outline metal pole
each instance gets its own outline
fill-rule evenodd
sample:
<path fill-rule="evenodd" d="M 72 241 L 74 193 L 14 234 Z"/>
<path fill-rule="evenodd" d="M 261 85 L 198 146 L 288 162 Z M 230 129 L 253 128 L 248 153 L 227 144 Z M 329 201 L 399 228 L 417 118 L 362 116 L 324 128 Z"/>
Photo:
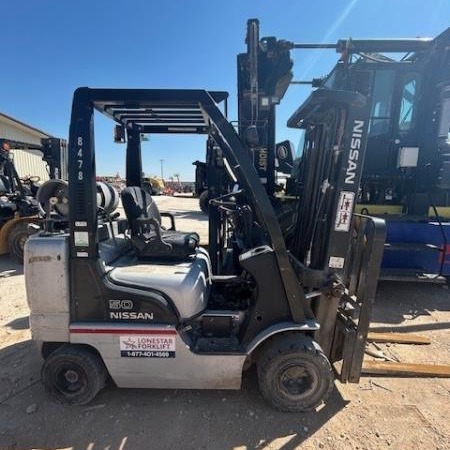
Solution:
<path fill-rule="evenodd" d="M 164 159 L 160 159 L 161 173 L 161 179 L 164 180 L 163 167 L 163 162 L 165 161 Z"/>
<path fill-rule="evenodd" d="M 292 47 L 295 49 L 336 49 L 337 45 L 336 44 L 316 43 L 292 43 Z"/>
<path fill-rule="evenodd" d="M 315 82 L 312 80 L 308 80 L 306 81 L 291 81 L 290 84 L 295 85 L 311 85 Z"/>

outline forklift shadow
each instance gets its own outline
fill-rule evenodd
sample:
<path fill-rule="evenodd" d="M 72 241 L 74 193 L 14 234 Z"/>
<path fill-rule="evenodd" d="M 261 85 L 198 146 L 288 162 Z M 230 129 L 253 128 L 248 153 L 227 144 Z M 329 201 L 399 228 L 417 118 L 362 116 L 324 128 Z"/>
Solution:
<path fill-rule="evenodd" d="M 119 450 L 134 449 L 215 449 L 219 450 L 276 448 L 280 450 L 294 450 L 313 435 L 331 419 L 344 409 L 349 402 L 344 400 L 337 388 L 334 388 L 326 404 L 314 411 L 294 414 L 278 412 L 263 400 L 257 387 L 256 369 L 252 368 L 244 374 L 243 385 L 241 391 L 187 390 L 144 390 L 107 388 L 95 402 L 101 405 L 107 403 L 108 415 L 116 409 L 113 405 L 121 405 L 132 415 L 136 406 L 142 413 L 130 422 L 134 424 L 140 423 L 147 436 L 152 436 L 151 443 L 138 436 L 138 429 L 122 428 L 128 444 L 120 448 L 121 435 L 114 439 Z M 103 448 L 107 441 L 97 448 Z"/>
<path fill-rule="evenodd" d="M 422 322 L 424 320 L 423 316 L 430 316 L 430 322 L 435 323 L 435 319 L 431 317 L 433 312 L 444 311 L 450 311 L 450 298 L 447 286 L 435 284 L 410 282 L 396 282 L 384 281 L 379 283 L 371 321 L 372 324 L 392 324 L 413 326 L 411 321 L 420 317 Z M 375 327 L 371 327 L 371 331 L 375 331 Z"/>
<path fill-rule="evenodd" d="M 141 446 L 138 441 L 134 442 L 132 437 L 128 437 L 129 449 L 152 448 L 190 449 L 261 449 L 276 448 L 280 450 L 292 450 L 297 448 L 343 409 L 348 404 L 335 386 L 326 404 L 314 411 L 298 414 L 278 412 L 262 399 L 257 386 L 257 377 L 255 367 L 244 373 L 242 390 L 238 391 L 180 390 L 109 390 L 102 395 L 101 401 L 113 392 L 121 397 L 123 401 L 133 405 L 136 401 L 147 404 L 146 411 L 150 404 L 157 412 L 162 425 L 169 422 L 175 436 L 168 438 L 167 433 L 160 433 L 154 421 L 150 421 L 149 435 L 158 436 L 157 446 Z"/>
<path fill-rule="evenodd" d="M 63 406 L 55 403 L 46 395 L 38 378 L 40 362 L 22 358 L 22 373 L 24 378 L 33 373 L 33 381 L 10 393 L 6 400 L 7 408 L 0 407 L 0 421 L 4 426 L 5 433 L 0 432 L 0 446 L 11 441 L 11 448 L 34 449 L 71 448 L 75 450 L 98 450 L 107 448 L 111 450 L 210 449 L 218 450 L 247 449 L 270 449 L 294 450 L 312 436 L 331 419 L 344 409 L 347 403 L 335 387 L 326 405 L 316 411 L 300 414 L 281 413 L 275 410 L 262 399 L 257 388 L 256 370 L 252 369 L 244 374 L 243 387 L 241 391 L 119 389 L 109 385 L 91 404 L 84 406 Z M 37 405 L 36 411 L 29 415 L 23 415 L 26 408 L 33 404 Z M 4 348 L 0 353 L 0 362 L 3 358 Z M 9 354 L 15 349 L 9 348 Z"/>
<path fill-rule="evenodd" d="M 12 276 L 21 275 L 23 275 L 24 271 L 23 270 L 23 265 L 20 264 L 14 261 L 7 256 L 0 256 L 0 279 Z"/>

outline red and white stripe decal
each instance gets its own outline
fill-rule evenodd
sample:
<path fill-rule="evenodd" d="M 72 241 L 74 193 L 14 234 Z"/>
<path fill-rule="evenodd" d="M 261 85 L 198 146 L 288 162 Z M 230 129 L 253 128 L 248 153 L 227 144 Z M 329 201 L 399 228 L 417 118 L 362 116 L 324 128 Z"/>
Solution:
<path fill-rule="evenodd" d="M 175 329 L 136 329 L 114 328 L 75 328 L 70 328 L 70 333 L 77 334 L 110 334 L 133 335 L 153 335 L 151 334 L 160 335 L 176 335 L 177 333 Z"/>

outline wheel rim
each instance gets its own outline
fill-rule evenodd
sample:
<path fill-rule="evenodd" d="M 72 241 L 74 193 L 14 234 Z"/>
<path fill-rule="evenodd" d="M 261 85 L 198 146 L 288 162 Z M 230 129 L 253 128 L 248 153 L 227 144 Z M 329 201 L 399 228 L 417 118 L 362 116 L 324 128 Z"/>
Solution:
<path fill-rule="evenodd" d="M 65 362 L 60 364 L 55 368 L 54 375 L 54 383 L 57 390 L 66 397 L 78 394 L 86 389 L 88 382 L 86 372 L 82 368 L 75 364 L 70 362 Z"/>
<path fill-rule="evenodd" d="M 280 370 L 277 379 L 278 379 L 279 387 L 284 394 L 292 398 L 299 399 L 308 396 L 317 389 L 319 384 L 318 375 L 314 368 L 305 362 L 300 363 L 293 363 L 283 367 Z"/>

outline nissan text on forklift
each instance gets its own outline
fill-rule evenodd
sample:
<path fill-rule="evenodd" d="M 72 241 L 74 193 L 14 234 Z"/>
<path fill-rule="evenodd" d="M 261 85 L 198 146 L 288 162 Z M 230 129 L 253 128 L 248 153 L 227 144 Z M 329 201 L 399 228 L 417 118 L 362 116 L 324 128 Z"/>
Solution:
<path fill-rule="evenodd" d="M 262 177 L 254 165 L 254 156 L 275 145 L 274 128 L 260 126 L 274 111 L 290 83 L 292 63 L 286 42 L 271 38 L 259 39 L 259 21 L 250 19 L 247 31 L 247 52 L 239 56 L 239 63 L 253 70 L 259 59 L 273 69 L 265 83 L 258 88 L 257 77 L 249 77 L 241 87 L 240 107 L 255 115 L 237 132 L 226 116 L 228 93 L 202 90 L 78 88 L 74 93 L 69 136 L 68 230 L 54 232 L 50 226 L 27 241 L 25 269 L 32 335 L 44 358 L 42 378 L 45 389 L 61 403 L 85 404 L 94 398 L 110 377 L 118 387 L 213 389 L 240 389 L 243 371 L 256 364 L 260 392 L 278 410 L 294 412 L 312 410 L 326 400 L 333 387 L 333 370 L 341 382 L 358 382 L 383 249 L 385 229 L 383 220 L 361 215 L 352 216 L 361 173 L 361 164 L 348 167 L 351 152 L 359 151 L 359 161 L 363 162 L 369 114 L 365 97 L 359 93 L 325 88 L 317 90 L 291 117 L 296 126 L 312 128 L 319 146 L 308 148 L 324 161 L 319 165 L 312 159 L 300 169 L 295 214 L 289 227 L 282 227 L 276 212 L 280 207 L 267 188 L 267 177 Z M 141 135 L 152 134 L 204 134 L 206 143 L 208 187 L 210 196 L 208 249 L 200 247 L 197 233 L 176 231 L 174 216 L 159 211 L 151 196 L 141 186 Z M 126 142 L 126 189 L 121 193 L 126 220 L 105 203 L 98 207 L 94 134 L 94 110 L 115 122 L 115 140 Z M 305 215 L 300 205 L 321 198 L 321 207 L 315 216 Z M 303 184 L 309 176 L 322 180 L 321 190 L 310 193 Z M 48 209 L 63 199 L 48 195 Z"/>

